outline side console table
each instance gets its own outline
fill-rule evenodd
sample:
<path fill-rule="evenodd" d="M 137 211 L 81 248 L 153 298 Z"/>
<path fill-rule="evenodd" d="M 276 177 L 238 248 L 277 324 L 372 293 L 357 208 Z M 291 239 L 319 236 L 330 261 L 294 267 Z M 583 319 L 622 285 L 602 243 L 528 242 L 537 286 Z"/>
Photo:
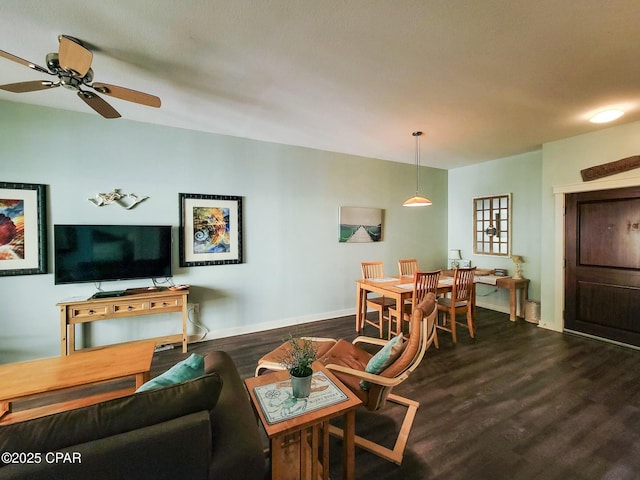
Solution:
<path fill-rule="evenodd" d="M 182 342 L 182 352 L 187 352 L 187 322 L 188 310 L 187 299 L 189 290 L 177 290 L 173 291 L 164 289 L 160 290 L 135 289 L 122 296 L 106 298 L 72 301 L 64 301 L 57 304 L 60 310 L 60 333 L 61 355 L 66 356 L 78 351 L 75 344 L 75 325 L 108 319 L 176 312 L 182 312 L 182 333 L 148 339 L 155 341 L 156 345 Z"/>
<path fill-rule="evenodd" d="M 519 316 L 524 318 L 524 313 L 526 302 L 528 298 L 528 293 L 529 279 L 524 278 L 516 279 L 512 277 L 497 277 L 496 286 L 500 288 L 504 288 L 509 290 L 510 306 L 510 321 L 516 321 Z"/>
<path fill-rule="evenodd" d="M 525 305 L 528 298 L 529 279 L 523 278 L 516 279 L 510 276 L 505 277 L 490 274 L 486 275 L 475 275 L 475 283 L 490 285 L 509 290 L 510 314 L 510 320 L 515 322 L 519 316 L 524 318 Z M 454 270 L 443 270 L 441 275 L 450 277 L 454 277 Z"/>

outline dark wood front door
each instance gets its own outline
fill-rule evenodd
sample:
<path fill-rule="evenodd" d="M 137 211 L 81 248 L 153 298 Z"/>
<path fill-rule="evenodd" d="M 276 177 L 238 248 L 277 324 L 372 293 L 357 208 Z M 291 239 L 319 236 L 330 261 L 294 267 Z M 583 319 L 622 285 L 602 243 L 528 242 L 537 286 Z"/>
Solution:
<path fill-rule="evenodd" d="M 633 345 L 640 346 L 640 187 L 570 194 L 566 196 L 565 237 L 565 328 Z"/>

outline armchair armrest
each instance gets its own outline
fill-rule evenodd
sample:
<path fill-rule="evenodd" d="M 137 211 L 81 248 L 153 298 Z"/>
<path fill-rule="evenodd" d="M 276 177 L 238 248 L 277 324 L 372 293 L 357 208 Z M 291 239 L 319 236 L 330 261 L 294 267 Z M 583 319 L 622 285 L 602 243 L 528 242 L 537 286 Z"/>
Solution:
<path fill-rule="evenodd" d="M 397 377 L 392 378 L 384 377 L 374 374 L 335 364 L 328 364 L 324 367 L 330 370 L 339 372 L 359 378 L 359 379 L 385 387 L 393 387 L 398 385 L 408 377 L 408 373 L 404 373 Z"/>
<path fill-rule="evenodd" d="M 389 340 L 384 339 L 365 336 L 357 336 L 352 342 L 353 345 L 357 345 L 359 343 L 367 343 L 373 345 L 383 346 L 387 344 Z"/>
<path fill-rule="evenodd" d="M 330 342 L 335 343 L 337 340 L 333 338 L 318 337 L 308 336 L 299 337 L 302 339 L 318 342 Z"/>

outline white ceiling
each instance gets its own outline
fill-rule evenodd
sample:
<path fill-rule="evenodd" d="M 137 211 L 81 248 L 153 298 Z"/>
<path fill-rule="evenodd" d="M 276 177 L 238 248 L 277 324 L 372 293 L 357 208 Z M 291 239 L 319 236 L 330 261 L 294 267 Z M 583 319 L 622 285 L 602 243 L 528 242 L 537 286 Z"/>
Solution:
<path fill-rule="evenodd" d="M 589 115 L 606 106 L 621 106 L 629 112 L 613 125 L 640 120 L 640 1 L 634 0 L 277 0 L 1 0 L 0 5 L 0 49 L 43 66 L 46 53 L 58 51 L 57 35 L 64 34 L 78 38 L 94 51 L 93 68 L 96 82 L 110 83 L 158 95 L 163 100 L 160 110 L 104 96 L 126 119 L 410 163 L 415 160 L 413 131 L 422 129 L 421 164 L 448 169 L 535 150 L 543 143 L 604 128 L 587 122 Z M 0 91 L 0 99 L 93 113 L 72 91 L 60 89 L 18 94 Z M 0 84 L 52 78 L 0 57 Z"/>

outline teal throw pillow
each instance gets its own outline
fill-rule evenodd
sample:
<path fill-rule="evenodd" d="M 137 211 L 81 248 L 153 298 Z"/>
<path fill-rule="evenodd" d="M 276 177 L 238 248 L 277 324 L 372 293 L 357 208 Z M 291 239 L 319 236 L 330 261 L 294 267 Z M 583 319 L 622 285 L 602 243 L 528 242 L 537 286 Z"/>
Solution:
<path fill-rule="evenodd" d="M 140 392 L 159 388 L 184 382 L 204 375 L 204 356 L 195 353 L 186 359 L 178 363 L 162 374 L 150 380 L 137 389 L 136 392 Z"/>
<path fill-rule="evenodd" d="M 378 374 L 383 371 L 400 356 L 406 344 L 406 343 L 401 332 L 400 334 L 391 340 L 371 358 L 365 368 L 365 372 L 374 374 Z M 369 382 L 361 379 L 360 386 L 363 390 L 368 390 L 369 386 Z"/>

